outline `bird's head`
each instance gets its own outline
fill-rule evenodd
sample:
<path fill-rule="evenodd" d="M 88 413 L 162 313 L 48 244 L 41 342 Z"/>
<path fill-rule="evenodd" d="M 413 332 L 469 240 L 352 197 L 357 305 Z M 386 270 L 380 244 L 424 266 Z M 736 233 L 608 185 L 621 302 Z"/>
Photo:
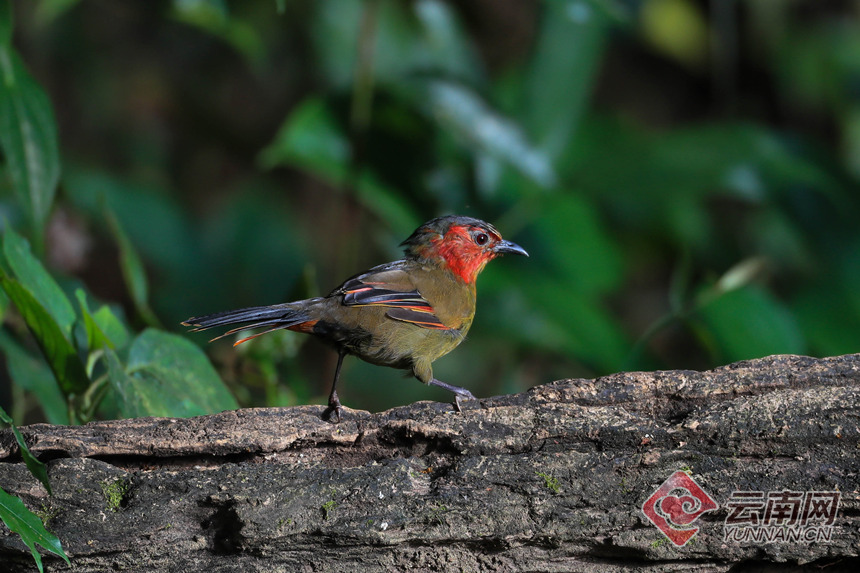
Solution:
<path fill-rule="evenodd" d="M 468 284 L 473 284 L 478 274 L 489 261 L 505 253 L 512 253 L 528 256 L 527 252 L 517 244 L 502 239 L 500 233 L 490 224 L 477 219 L 463 216 L 443 216 L 429 221 L 420 226 L 403 244 L 407 258 L 432 262 L 445 266 L 456 276 Z"/>

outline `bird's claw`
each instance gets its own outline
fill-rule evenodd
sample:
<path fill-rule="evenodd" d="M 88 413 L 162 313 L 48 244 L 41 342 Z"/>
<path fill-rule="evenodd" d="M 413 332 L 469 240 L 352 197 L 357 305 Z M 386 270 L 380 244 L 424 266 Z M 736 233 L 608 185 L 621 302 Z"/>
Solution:
<path fill-rule="evenodd" d="M 460 404 L 461 399 L 473 400 L 477 398 L 467 389 L 451 385 L 434 378 L 432 378 L 427 384 L 439 387 L 452 392 L 455 394 L 455 400 L 453 404 L 455 411 L 462 412 L 461 403 Z"/>
<path fill-rule="evenodd" d="M 336 391 L 332 391 L 331 395 L 329 396 L 328 407 L 324 412 L 322 418 L 327 421 L 331 421 L 334 417 L 333 423 L 337 424 L 341 422 L 341 416 L 343 409 L 337 395 Z"/>
<path fill-rule="evenodd" d="M 461 403 L 461 399 L 472 400 L 476 399 L 472 393 L 467 390 L 463 390 L 462 392 L 455 392 L 455 400 L 453 405 L 457 413 L 462 413 Z"/>
<path fill-rule="evenodd" d="M 322 417 L 325 421 L 329 421 L 335 424 L 339 424 L 342 418 L 341 417 L 342 407 L 338 406 L 332 406 L 330 405 L 323 413 Z"/>

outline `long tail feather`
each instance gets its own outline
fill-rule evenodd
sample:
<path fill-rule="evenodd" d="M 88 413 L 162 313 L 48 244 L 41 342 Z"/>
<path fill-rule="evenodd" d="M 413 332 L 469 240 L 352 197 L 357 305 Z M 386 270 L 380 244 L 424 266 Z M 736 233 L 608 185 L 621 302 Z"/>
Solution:
<path fill-rule="evenodd" d="M 226 325 L 242 324 L 212 339 L 216 340 L 243 330 L 264 327 L 274 327 L 256 335 L 243 339 L 240 343 L 265 333 L 284 328 L 288 328 L 312 320 L 308 314 L 290 304 L 281 305 L 254 307 L 215 313 L 203 316 L 190 318 L 181 323 L 185 326 L 193 327 L 191 332 L 195 332 Z"/>

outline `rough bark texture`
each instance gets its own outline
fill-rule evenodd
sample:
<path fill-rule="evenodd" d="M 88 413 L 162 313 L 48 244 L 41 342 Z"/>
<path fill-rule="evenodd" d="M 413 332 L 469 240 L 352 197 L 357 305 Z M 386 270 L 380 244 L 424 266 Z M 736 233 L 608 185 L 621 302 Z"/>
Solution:
<path fill-rule="evenodd" d="M 445 404 L 422 402 L 376 414 L 347 409 L 342 424 L 321 421 L 322 407 L 238 410 L 194 419 L 137 419 L 93 423 L 80 427 L 37 425 L 21 428 L 34 453 L 47 462 L 54 493 L 51 498 L 27 471 L 8 430 L 0 434 L 0 485 L 43 514 L 71 557 L 74 571 L 404 571 L 595 571 L 634 566 L 642 570 L 770 570 L 805 566 L 833 571 L 860 567 L 860 477 L 860 354 L 826 359 L 780 356 L 739 363 L 708 372 L 677 371 L 617 374 L 593 380 L 562 380 L 523 393 L 467 403 L 460 415 Z M 841 505 L 829 543 L 742 543 L 723 540 L 726 501 L 734 490 L 841 490 Z M 699 534 L 685 547 L 675 547 L 641 514 L 642 504 L 662 482 L 678 469 L 686 470 L 721 507 L 698 518 Z M 0 525 L 0 561 L 8 572 L 36 570 L 21 540 Z M 69 569 L 62 561 L 46 556 L 49 572 Z"/>

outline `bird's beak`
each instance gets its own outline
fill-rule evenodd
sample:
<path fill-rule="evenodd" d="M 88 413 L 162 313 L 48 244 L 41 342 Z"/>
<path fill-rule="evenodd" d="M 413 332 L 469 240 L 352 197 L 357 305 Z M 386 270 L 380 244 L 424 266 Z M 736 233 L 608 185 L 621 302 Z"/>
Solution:
<path fill-rule="evenodd" d="M 500 255 L 505 253 L 509 253 L 523 255 L 528 257 L 529 256 L 526 250 L 522 247 L 510 241 L 502 240 L 493 247 L 493 252 Z"/>

